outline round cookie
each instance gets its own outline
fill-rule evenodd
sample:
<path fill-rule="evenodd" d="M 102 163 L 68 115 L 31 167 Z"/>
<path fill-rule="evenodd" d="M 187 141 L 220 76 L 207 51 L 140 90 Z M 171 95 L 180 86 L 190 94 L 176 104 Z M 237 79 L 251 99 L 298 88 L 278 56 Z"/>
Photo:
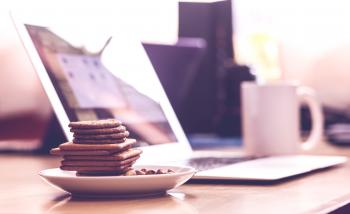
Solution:
<path fill-rule="evenodd" d="M 105 134 L 109 134 L 118 133 L 126 131 L 126 127 L 122 125 L 120 125 L 120 126 L 112 128 L 108 128 L 94 129 L 85 129 L 71 128 L 70 131 L 71 132 L 77 135 L 94 135 Z"/>
<path fill-rule="evenodd" d="M 68 126 L 75 129 L 95 129 L 110 128 L 117 127 L 123 124 L 122 123 L 122 122 L 118 120 L 114 119 L 107 119 L 103 120 L 94 120 L 84 121 L 70 122 Z"/>
<path fill-rule="evenodd" d="M 120 139 L 127 138 L 129 136 L 129 132 L 128 131 L 124 131 L 124 132 L 109 134 L 104 134 L 88 135 L 84 135 L 74 134 L 75 139 L 80 140 L 94 140 L 115 139 Z"/>
<path fill-rule="evenodd" d="M 116 139 L 109 139 L 95 140 L 91 139 L 93 140 L 87 139 L 78 139 L 74 138 L 73 141 L 73 143 L 78 144 L 117 144 L 124 143 L 127 139 L 128 138 Z"/>

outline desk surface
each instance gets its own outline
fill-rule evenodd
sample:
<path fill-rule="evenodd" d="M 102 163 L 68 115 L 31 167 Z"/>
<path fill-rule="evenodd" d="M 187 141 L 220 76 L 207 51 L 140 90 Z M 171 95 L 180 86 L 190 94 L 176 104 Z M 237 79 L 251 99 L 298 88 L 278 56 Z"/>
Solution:
<path fill-rule="evenodd" d="M 58 166 L 59 159 L 52 157 L 41 157 L 21 155 L 2 155 L 0 157 L 0 168 L 1 174 L 0 181 L 0 213 L 121 213 L 125 214 L 132 213 L 234 213 L 310 213 L 327 212 L 347 204 L 350 200 L 350 163 L 334 168 L 318 172 L 284 182 L 272 185 L 217 184 L 186 184 L 169 192 L 167 196 L 139 199 L 93 199 L 85 200 L 72 198 L 67 194 L 46 184 L 36 173 L 41 170 Z M 324 145 L 312 153 L 321 154 L 341 154 L 350 156 L 350 148 L 340 149 Z"/>

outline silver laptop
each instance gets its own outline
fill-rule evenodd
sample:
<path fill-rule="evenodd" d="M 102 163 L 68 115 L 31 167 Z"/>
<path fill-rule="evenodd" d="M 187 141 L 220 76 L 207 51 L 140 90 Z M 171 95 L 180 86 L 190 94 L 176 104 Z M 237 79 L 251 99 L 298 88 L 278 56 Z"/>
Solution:
<path fill-rule="evenodd" d="M 130 35 L 123 35 L 119 33 L 97 31 L 93 27 L 90 31 L 89 38 L 96 33 L 104 40 L 99 51 L 87 51 L 88 41 L 85 28 L 84 34 L 80 33 L 79 26 L 66 28 L 58 27 L 53 23 L 32 20 L 17 14 L 11 14 L 20 37 L 46 92 L 63 130 L 68 140 L 72 140 L 73 137 L 68 128 L 68 122 L 73 121 L 110 118 L 115 118 L 124 122 L 130 132 L 130 137 L 137 139 L 138 145 L 144 152 L 137 164 L 188 164 L 196 167 L 198 171 L 193 179 L 242 180 L 251 180 L 274 181 L 309 172 L 318 169 L 334 166 L 345 162 L 347 158 L 338 156 L 305 156 L 301 155 L 258 158 L 248 157 L 241 153 L 221 152 L 193 152 L 186 136 L 173 110 L 148 57 L 142 45 L 138 40 L 132 39 Z"/>

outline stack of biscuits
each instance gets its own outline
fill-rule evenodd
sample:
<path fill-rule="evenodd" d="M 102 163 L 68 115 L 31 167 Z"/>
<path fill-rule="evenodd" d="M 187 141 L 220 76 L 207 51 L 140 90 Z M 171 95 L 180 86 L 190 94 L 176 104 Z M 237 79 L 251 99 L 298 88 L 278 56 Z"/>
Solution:
<path fill-rule="evenodd" d="M 107 120 L 86 121 L 72 122 L 69 124 L 70 130 L 74 135 L 73 142 L 67 142 L 62 144 L 57 148 L 52 149 L 50 153 L 54 155 L 59 155 L 63 157 L 60 168 L 63 170 L 76 171 L 78 175 L 122 175 L 131 170 L 132 166 L 139 157 L 142 151 L 131 146 L 136 143 L 136 139 L 128 139 L 129 133 L 119 120 L 111 119 L 105 119 Z"/>

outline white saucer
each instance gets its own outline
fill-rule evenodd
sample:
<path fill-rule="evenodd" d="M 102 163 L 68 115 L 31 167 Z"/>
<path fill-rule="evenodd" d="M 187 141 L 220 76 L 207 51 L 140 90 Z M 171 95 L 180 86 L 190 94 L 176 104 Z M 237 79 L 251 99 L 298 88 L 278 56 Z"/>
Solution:
<path fill-rule="evenodd" d="M 48 169 L 39 172 L 39 175 L 46 181 L 54 186 L 59 188 L 75 196 L 92 197 L 125 197 L 146 196 L 150 195 L 163 194 L 168 190 L 178 187 L 190 179 L 195 174 L 195 169 L 191 167 L 148 165 L 140 165 L 133 168 L 138 169 L 144 168 L 149 169 L 171 169 L 176 173 L 169 174 L 149 175 L 127 176 L 77 176 L 75 171 L 64 171 L 58 168 Z"/>

